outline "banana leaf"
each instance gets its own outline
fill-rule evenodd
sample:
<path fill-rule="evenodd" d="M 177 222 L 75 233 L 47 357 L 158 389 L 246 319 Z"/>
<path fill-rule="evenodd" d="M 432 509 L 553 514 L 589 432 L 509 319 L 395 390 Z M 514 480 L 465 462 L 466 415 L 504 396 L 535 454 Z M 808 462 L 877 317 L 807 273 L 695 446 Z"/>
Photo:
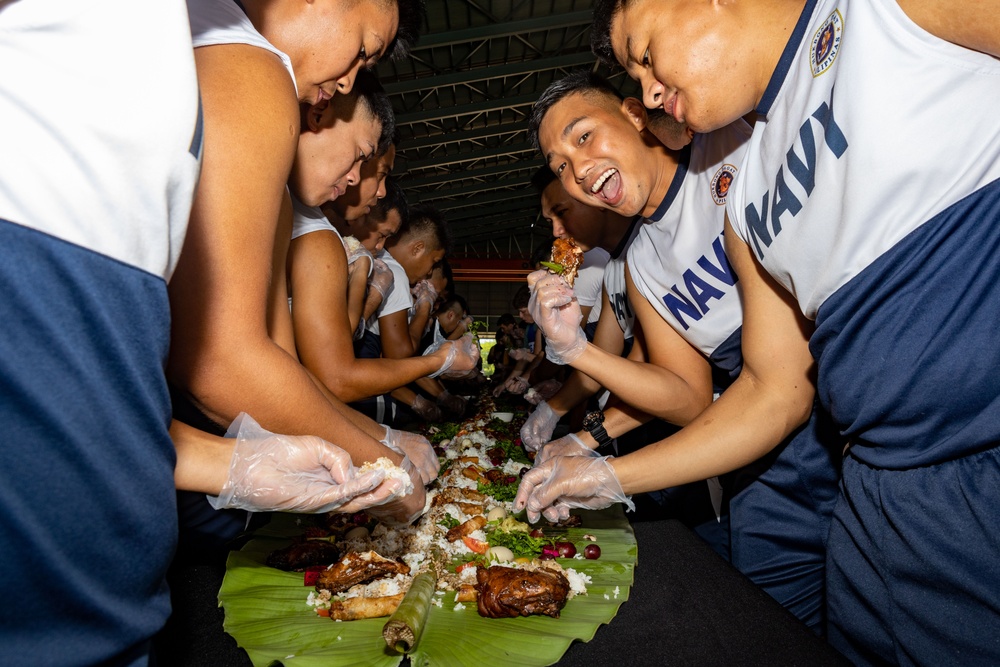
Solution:
<path fill-rule="evenodd" d="M 637 550 L 634 534 L 619 505 L 599 512 L 581 511 L 582 528 L 546 529 L 546 535 L 574 542 L 581 554 L 588 542 L 582 535 L 593 534 L 603 552 L 597 560 L 560 559 L 559 563 L 591 577 L 587 595 L 570 598 L 558 619 L 541 616 L 501 619 L 480 618 L 475 603 L 465 603 L 465 609 L 455 610 L 455 592 L 434 597 L 442 600 L 442 607 L 431 605 L 426 625 L 417 645 L 408 653 L 411 666 L 494 664 L 540 666 L 556 663 L 574 640 L 590 641 L 600 625 L 610 622 L 630 593 Z M 295 515 L 276 515 L 240 552 L 231 552 L 218 600 L 225 611 L 224 628 L 248 654 L 255 667 L 353 665 L 378 667 L 399 665 L 404 657 L 389 648 L 381 635 L 386 618 L 339 622 L 317 616 L 305 601 L 312 588 L 303 585 L 303 573 L 279 571 L 264 564 L 268 553 L 287 544 L 290 538 L 303 532 Z"/>

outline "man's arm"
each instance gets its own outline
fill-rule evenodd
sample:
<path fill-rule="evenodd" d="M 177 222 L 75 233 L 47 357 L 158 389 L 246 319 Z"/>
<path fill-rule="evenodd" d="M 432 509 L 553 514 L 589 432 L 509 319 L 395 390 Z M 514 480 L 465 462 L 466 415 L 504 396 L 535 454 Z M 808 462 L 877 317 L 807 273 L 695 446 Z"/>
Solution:
<path fill-rule="evenodd" d="M 368 269 L 371 264 L 371 258 L 363 257 L 356 260 L 348 266 L 347 307 L 350 329 L 353 334 L 358 328 L 364 313 L 364 309 L 367 298 L 367 285 Z"/>
<path fill-rule="evenodd" d="M 188 393 L 210 417 L 227 424 L 243 411 L 253 414 L 266 430 L 290 434 L 315 434 L 346 449 L 358 462 L 388 456 L 398 463 L 402 458 L 356 428 L 331 406 L 296 359 L 268 336 L 268 308 L 278 312 L 269 299 L 277 223 L 297 140 L 298 106 L 292 83 L 279 59 L 264 50 L 244 45 L 221 45 L 195 49 L 204 116 L 205 143 L 201 176 L 184 247 L 170 286 L 172 318 L 172 340 L 169 370 L 171 379 Z"/>
<path fill-rule="evenodd" d="M 705 357 L 682 338 L 636 290 L 626 268 L 626 277 L 630 301 L 645 338 L 649 363 L 641 363 L 609 354 L 592 344 L 588 344 L 583 353 L 572 363 L 573 367 L 590 376 L 626 403 L 644 412 L 678 425 L 687 424 L 710 404 L 712 399 L 711 367 Z"/>
<path fill-rule="evenodd" d="M 600 384 L 589 376 L 574 369 L 557 394 L 547 401 L 550 407 L 559 416 L 563 415 L 584 400 L 597 393 L 601 388 Z M 624 348 L 625 339 L 609 300 L 606 290 L 602 289 L 602 306 L 592 344 L 613 355 L 620 356 Z M 582 322 L 586 321 L 585 315 Z"/>
<path fill-rule="evenodd" d="M 726 232 L 727 254 L 741 280 L 744 299 L 744 316 L 742 339 L 744 365 L 739 378 L 706 410 L 677 434 L 627 456 L 614 459 L 612 464 L 626 494 L 648 491 L 704 479 L 734 470 L 759 458 L 771 450 L 809 417 L 813 405 L 815 364 L 807 346 L 813 324 L 802 316 L 792 296 L 781 288 L 754 259 L 747 245 L 734 234 L 727 221 Z"/>
<path fill-rule="evenodd" d="M 984 2 L 980 0 L 898 0 L 898 4 L 911 20 L 925 30 L 940 38 L 966 48 L 982 52 L 1000 58 L 1000 7 L 995 0 Z"/>
<path fill-rule="evenodd" d="M 394 359 L 355 359 L 353 347 L 353 333 L 347 313 L 347 259 L 343 244 L 334 232 L 316 231 L 292 239 L 289 257 L 289 270 L 293 287 L 293 317 L 296 345 L 301 362 L 341 401 L 349 402 L 384 393 L 438 370 L 446 358 L 447 350 L 440 350 L 432 355 Z"/>

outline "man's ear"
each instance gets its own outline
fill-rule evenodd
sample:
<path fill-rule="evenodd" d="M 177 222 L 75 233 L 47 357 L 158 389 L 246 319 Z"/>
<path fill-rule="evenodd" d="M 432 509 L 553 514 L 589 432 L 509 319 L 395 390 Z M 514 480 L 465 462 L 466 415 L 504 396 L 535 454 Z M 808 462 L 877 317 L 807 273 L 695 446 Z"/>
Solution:
<path fill-rule="evenodd" d="M 321 103 L 308 106 L 304 114 L 303 123 L 306 128 L 311 132 L 316 132 L 323 127 L 323 118 L 325 113 L 329 107 L 329 100 L 325 100 Z"/>
<path fill-rule="evenodd" d="M 414 257 L 418 257 L 422 255 L 425 249 L 426 245 L 423 239 L 418 238 L 412 241 L 410 245 L 410 254 Z"/>
<path fill-rule="evenodd" d="M 632 97 L 626 97 L 621 104 L 623 110 L 631 122 L 640 132 L 647 128 L 648 124 L 648 115 L 646 109 L 643 104 L 639 99 Z"/>

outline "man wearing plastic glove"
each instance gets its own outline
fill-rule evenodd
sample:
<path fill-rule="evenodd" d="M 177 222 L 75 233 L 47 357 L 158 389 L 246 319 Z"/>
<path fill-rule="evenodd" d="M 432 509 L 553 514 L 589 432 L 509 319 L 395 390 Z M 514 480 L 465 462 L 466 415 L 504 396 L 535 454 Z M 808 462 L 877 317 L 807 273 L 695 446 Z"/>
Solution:
<path fill-rule="evenodd" d="M 610 258 L 604 270 L 600 312 L 593 338 L 593 344 L 613 354 L 627 354 L 632 346 L 633 312 L 625 291 L 624 270 L 626 251 L 639 230 L 639 218 L 620 215 L 614 211 L 588 206 L 572 198 L 547 166 L 542 166 L 533 177 L 531 182 L 540 191 L 543 218 L 552 225 L 553 235 L 558 238 L 572 237 L 583 250 L 598 247 L 608 251 Z M 537 450 L 549 441 L 559 419 L 576 406 L 598 392 L 602 386 L 575 368 L 557 393 L 539 403 L 521 429 L 522 442 L 528 450 Z M 644 421 L 651 418 L 640 411 L 635 411 L 636 418 Z"/>
<path fill-rule="evenodd" d="M 692 423 L 741 372 L 742 286 L 731 268 L 722 239 L 727 188 L 722 175 L 732 176 L 746 148 L 749 129 L 742 120 L 711 133 L 696 136 L 689 150 L 677 153 L 649 140 L 645 112 L 638 100 L 624 99 L 597 78 L 580 75 L 551 86 L 538 104 L 532 121 L 552 166 L 563 173 L 567 191 L 585 202 L 630 213 L 641 213 L 646 220 L 628 253 L 627 281 L 649 364 L 610 356 L 573 333 L 572 326 L 580 317 L 569 287 L 558 275 L 532 274 L 532 313 L 549 337 L 549 358 L 582 369 L 633 405 L 682 426 Z M 836 495 L 840 442 L 816 415 L 809 425 L 794 432 L 768 458 L 736 470 L 726 484 L 732 564 L 819 633 L 824 625 L 824 589 L 825 537 Z M 558 492 L 574 496 L 572 475 L 582 466 L 616 478 L 627 491 L 643 490 L 653 477 L 662 480 L 660 489 L 668 486 L 675 468 L 655 463 L 669 451 L 669 438 L 614 460 L 595 463 L 589 457 L 561 456 L 544 461 L 539 468 L 554 476 L 546 483 L 538 473 L 526 489 L 536 507 L 548 502 L 559 502 Z M 578 148 L 557 136 L 567 123 L 583 114 L 589 142 Z M 569 175 L 583 176 L 587 164 L 615 172 L 602 189 L 590 192 L 587 177 L 570 183 Z M 590 504 L 608 502 L 609 495 L 599 490 Z M 568 453 L 579 453 L 579 443 L 563 443 Z"/>

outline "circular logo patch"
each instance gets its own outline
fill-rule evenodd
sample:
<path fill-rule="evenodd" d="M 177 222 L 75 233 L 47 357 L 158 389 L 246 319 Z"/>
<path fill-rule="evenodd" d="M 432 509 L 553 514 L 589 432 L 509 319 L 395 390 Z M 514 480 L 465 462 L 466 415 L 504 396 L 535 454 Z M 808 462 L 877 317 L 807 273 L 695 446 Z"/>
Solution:
<path fill-rule="evenodd" d="M 729 164 L 724 164 L 716 173 L 713 178 L 711 184 L 711 190 L 713 199 L 717 205 L 725 205 L 728 192 L 737 172 L 737 168 L 733 165 Z"/>
<path fill-rule="evenodd" d="M 822 23 L 813 38 L 810 50 L 810 66 L 813 76 L 817 77 L 829 69 L 835 60 L 841 43 L 843 28 L 843 17 L 836 8 L 833 13 Z"/>

